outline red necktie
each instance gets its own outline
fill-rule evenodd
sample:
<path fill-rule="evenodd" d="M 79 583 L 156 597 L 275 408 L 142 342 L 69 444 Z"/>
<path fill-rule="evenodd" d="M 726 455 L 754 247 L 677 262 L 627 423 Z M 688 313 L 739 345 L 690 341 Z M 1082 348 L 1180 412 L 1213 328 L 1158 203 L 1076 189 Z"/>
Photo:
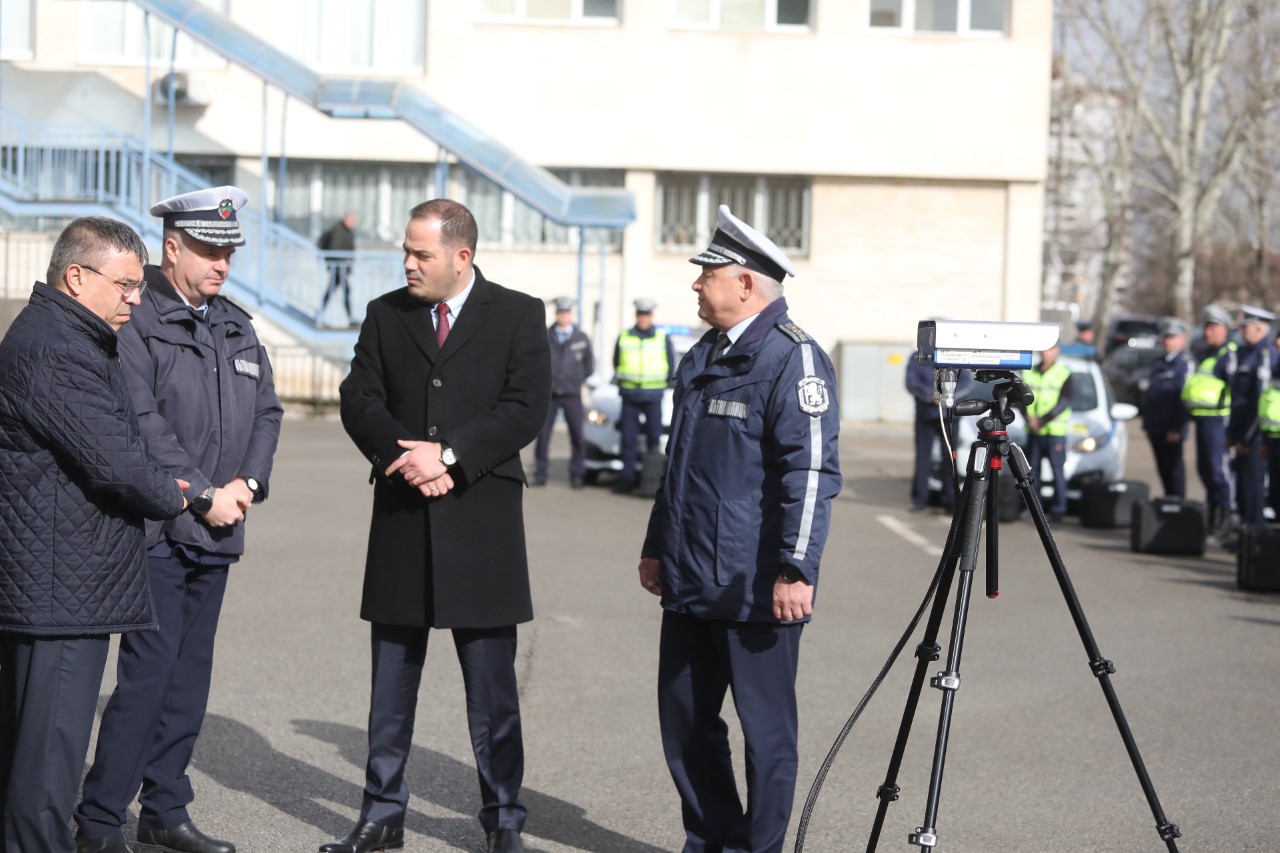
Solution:
<path fill-rule="evenodd" d="M 449 314 L 449 306 L 443 302 L 436 305 L 436 310 L 439 316 L 436 332 L 438 348 L 442 349 L 450 331 Z"/>

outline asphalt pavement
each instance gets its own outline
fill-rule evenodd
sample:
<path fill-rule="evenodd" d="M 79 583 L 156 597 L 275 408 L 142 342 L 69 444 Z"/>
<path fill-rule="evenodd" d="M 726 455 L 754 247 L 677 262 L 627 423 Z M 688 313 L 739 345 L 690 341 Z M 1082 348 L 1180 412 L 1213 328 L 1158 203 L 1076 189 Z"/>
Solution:
<path fill-rule="evenodd" d="M 221 621 L 210 711 L 193 761 L 194 819 L 205 831 L 235 841 L 241 853 L 308 851 L 345 833 L 357 816 L 363 780 L 369 673 L 368 628 L 358 613 L 371 494 L 367 466 L 334 421 L 287 420 L 267 503 L 249 514 L 248 555 L 234 570 Z M 519 668 L 526 749 L 526 851 L 654 853 L 682 848 L 679 807 L 662 758 L 654 700 L 660 608 L 636 581 L 636 562 L 650 503 L 597 488 L 569 490 L 565 436 L 557 434 L 549 486 L 527 492 L 526 520 L 537 619 L 520 628 Z M 1164 811 L 1182 830 L 1181 851 L 1271 850 L 1280 834 L 1280 728 L 1280 597 L 1236 590 L 1233 557 L 1215 545 L 1202 557 L 1159 557 L 1129 553 L 1127 531 L 1086 529 L 1069 516 L 1052 531 L 1101 653 L 1116 665 L 1113 684 Z M 980 575 L 968 619 L 937 819 L 938 851 L 1129 851 L 1166 849 L 1043 548 L 1029 520 L 1000 525 L 1001 596 L 987 600 Z M 847 423 L 841 441 L 846 487 L 835 505 L 815 616 L 803 639 L 799 685 L 801 724 L 800 783 L 787 851 L 792 851 L 802 806 L 823 759 L 925 596 L 949 522 L 937 511 L 907 512 L 912 459 L 909 427 Z M 432 634 L 407 779 L 413 795 L 406 825 L 406 851 L 482 851 L 484 844 L 461 683 L 450 637 Z M 843 745 L 812 813 L 803 849 L 822 852 L 864 850 L 913 672 L 918 630 Z M 906 841 L 924 817 L 942 693 L 925 686 L 878 850 L 920 850 Z M 1129 475 L 1155 483 L 1150 454 L 1139 432 L 1131 441 Z M 941 639 L 945 648 L 954 610 L 948 604 Z"/>

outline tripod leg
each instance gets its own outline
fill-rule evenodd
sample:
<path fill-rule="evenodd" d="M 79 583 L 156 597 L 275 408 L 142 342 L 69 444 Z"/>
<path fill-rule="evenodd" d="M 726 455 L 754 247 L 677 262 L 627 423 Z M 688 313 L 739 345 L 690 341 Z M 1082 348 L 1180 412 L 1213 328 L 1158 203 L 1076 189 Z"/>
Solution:
<path fill-rule="evenodd" d="M 971 458 L 966 491 L 969 496 L 960 537 L 960 551 L 959 562 L 960 582 L 956 597 L 952 631 L 949 643 L 946 669 L 930 680 L 930 685 L 944 691 L 940 713 L 924 821 L 909 837 L 909 843 L 928 849 L 937 846 L 936 822 L 946 753 L 955 695 L 960 685 L 959 666 L 980 541 L 989 484 L 990 450 L 976 444 Z"/>
<path fill-rule="evenodd" d="M 1180 829 L 1166 818 L 1110 679 L 1110 675 L 1116 671 L 1112 662 L 1102 657 L 1060 553 L 1053 539 L 1040 502 L 1034 499 L 1027 460 L 1018 446 L 1010 444 L 1010 458 L 1018 488 L 1022 491 L 1043 546 L 1089 659 L 1090 668 L 1099 682 L 1122 739 L 1156 822 L 1159 835 L 1172 853 L 1177 851 L 1175 840 L 1181 836 Z"/>

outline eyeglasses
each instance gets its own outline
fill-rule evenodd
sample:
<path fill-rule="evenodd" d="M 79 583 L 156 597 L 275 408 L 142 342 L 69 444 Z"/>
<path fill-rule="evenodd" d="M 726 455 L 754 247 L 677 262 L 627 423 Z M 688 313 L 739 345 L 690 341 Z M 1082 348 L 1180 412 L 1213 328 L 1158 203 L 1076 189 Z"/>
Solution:
<path fill-rule="evenodd" d="M 81 263 L 77 265 L 106 279 L 120 289 L 121 293 L 122 299 L 127 300 L 135 295 L 139 296 L 145 291 L 147 284 L 146 280 L 138 281 L 121 281 L 110 277 L 90 266 Z"/>

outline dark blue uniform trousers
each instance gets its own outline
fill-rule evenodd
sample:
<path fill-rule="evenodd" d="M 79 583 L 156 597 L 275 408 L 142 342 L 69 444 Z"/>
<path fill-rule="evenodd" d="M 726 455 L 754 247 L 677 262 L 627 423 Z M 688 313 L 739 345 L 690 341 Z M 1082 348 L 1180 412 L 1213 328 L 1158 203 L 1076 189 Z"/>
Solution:
<path fill-rule="evenodd" d="M 135 796 L 141 806 L 138 826 L 153 829 L 168 828 L 191 820 L 186 807 L 195 797 L 187 771 L 205 715 L 210 688 L 215 634 L 228 576 L 227 566 L 198 566 L 175 555 L 170 557 L 148 556 L 149 578 L 160 629 L 122 635 L 117 668 L 117 685 L 103 713 L 94 763 L 85 780 L 82 800 L 76 811 L 80 839 L 97 839 L 119 835 Z"/>
<path fill-rule="evenodd" d="M 932 449 L 935 442 L 939 443 L 942 462 L 941 471 L 941 505 L 946 509 L 954 506 L 955 465 L 945 441 L 942 426 L 935 417 L 925 420 L 917 418 L 915 422 L 915 465 L 910 498 L 913 506 L 923 508 L 928 504 L 929 490 L 928 480 L 930 472 Z M 955 427 L 954 422 L 949 425 L 950 446 L 954 449 L 955 439 Z"/>
<path fill-rule="evenodd" d="M 1232 505 L 1225 439 L 1226 418 L 1221 416 L 1197 416 L 1193 418 L 1195 425 L 1196 459 L 1197 471 L 1205 490 L 1208 507 L 1230 511 Z"/>
<path fill-rule="evenodd" d="M 1261 435 L 1255 435 L 1253 439 L 1245 444 L 1247 452 L 1241 452 L 1238 447 L 1233 463 L 1236 477 L 1236 498 L 1241 524 L 1247 526 L 1261 526 L 1265 524 L 1266 485 L 1265 487 L 1266 462 L 1262 457 L 1261 451 L 1263 444 Z"/>
<path fill-rule="evenodd" d="M 1165 497 L 1185 498 L 1185 470 L 1182 441 L 1169 441 L 1166 433 L 1147 432 L 1148 437 L 1161 481 Z"/>
<path fill-rule="evenodd" d="M 1068 506 L 1067 485 L 1065 474 L 1066 436 L 1029 435 L 1027 439 L 1027 457 L 1031 475 L 1039 484 L 1041 469 L 1041 458 L 1048 457 L 1052 471 L 1054 492 L 1049 512 L 1058 515 L 1065 514 Z"/>
<path fill-rule="evenodd" d="M 652 452 L 658 450 L 662 431 L 662 411 L 663 389 L 622 389 L 620 393 L 622 404 L 620 418 L 620 452 L 622 465 L 621 478 L 622 484 L 635 484 L 637 477 L 638 444 L 641 414 L 644 418 L 644 430 L 646 438 L 646 452 Z"/>
<path fill-rule="evenodd" d="M 0 632 L 0 849 L 6 853 L 70 853 L 76 849 L 69 825 L 92 732 L 93 721 L 109 646 L 109 637 L 40 637 Z"/>
<path fill-rule="evenodd" d="M 1268 505 L 1272 508 L 1276 521 L 1280 521 L 1280 436 L 1266 438 L 1268 478 L 1269 482 L 1268 491 Z"/>
<path fill-rule="evenodd" d="M 523 828 L 527 809 L 517 800 L 523 777 L 523 750 L 515 668 L 517 641 L 515 625 L 488 629 L 452 629 L 453 638 L 464 681 L 468 723 L 477 767 L 481 797 L 480 823 L 485 831 Z M 427 647 L 428 629 L 372 623 L 372 686 L 368 730 L 369 752 L 361 818 L 391 826 L 403 826 L 409 797 L 403 774 L 411 748 L 418 693 Z"/>
<path fill-rule="evenodd" d="M 660 725 L 666 761 L 681 800 L 686 839 L 683 853 L 765 853 L 782 850 L 793 803 L 797 771 L 798 732 L 795 687 L 802 624 L 747 623 L 706 620 L 664 610 L 661 632 L 658 689 Z M 727 725 L 721 716 L 724 698 L 730 688 L 745 742 L 747 804 L 744 810 L 735 781 Z"/>
<path fill-rule="evenodd" d="M 535 482 L 545 482 L 548 476 L 549 458 L 549 446 L 554 425 L 559 412 L 563 410 L 570 439 L 571 448 L 570 469 L 571 482 L 582 483 L 585 472 L 584 411 L 580 394 L 552 396 L 546 421 L 535 446 Z"/>

